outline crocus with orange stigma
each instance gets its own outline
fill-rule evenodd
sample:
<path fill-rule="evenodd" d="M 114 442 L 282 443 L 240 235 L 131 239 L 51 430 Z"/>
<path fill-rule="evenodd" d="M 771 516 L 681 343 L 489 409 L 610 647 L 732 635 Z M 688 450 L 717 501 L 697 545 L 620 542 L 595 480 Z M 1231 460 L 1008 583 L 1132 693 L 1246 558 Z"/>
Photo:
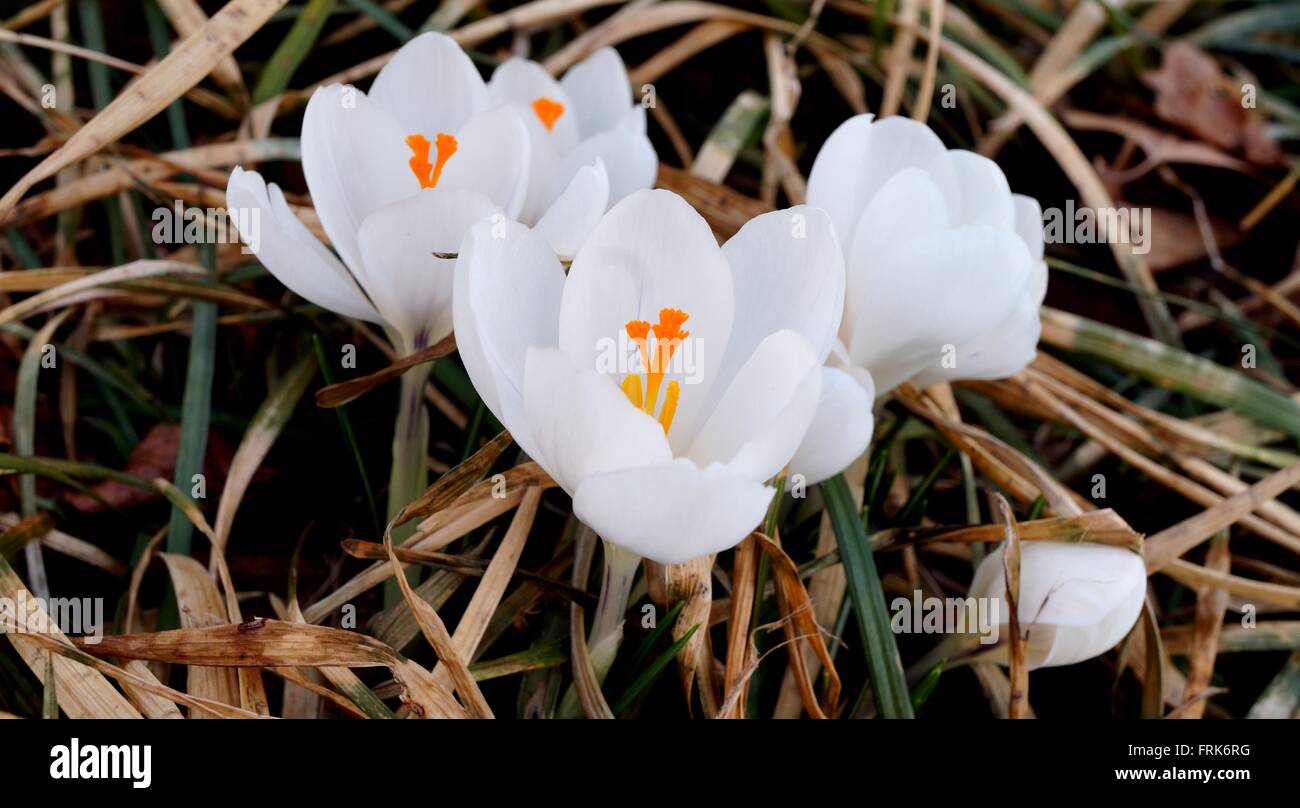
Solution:
<path fill-rule="evenodd" d="M 493 99 L 514 105 L 526 123 L 531 147 L 529 195 L 518 220 L 539 230 L 559 256 L 571 257 L 603 212 L 633 192 L 653 186 L 659 162 L 646 134 L 646 110 L 633 101 L 627 71 L 616 50 L 606 47 L 571 68 L 558 82 L 537 62 L 515 57 L 495 68 L 487 87 Z"/>
<path fill-rule="evenodd" d="M 640 557 L 671 565 L 724 550 L 739 543 L 761 522 L 775 491 L 768 483 L 785 468 L 812 419 L 821 390 L 823 362 L 835 338 L 842 305 L 844 260 L 826 214 L 806 206 L 767 214 L 750 221 L 720 249 L 705 219 L 674 193 L 637 191 L 610 210 L 577 252 L 568 275 L 539 234 L 509 223 L 503 236 L 482 222 L 467 235 L 456 269 L 455 323 L 460 355 L 483 401 L 528 453 L 572 496 L 575 515 L 605 540 L 606 575 L 590 638 L 594 666 L 603 675 L 617 650 L 627 598 Z"/>
<path fill-rule="evenodd" d="M 280 189 L 252 171 L 234 168 L 227 187 L 227 207 L 241 212 L 237 220 L 255 223 L 259 232 L 240 234 L 275 277 L 302 297 L 336 313 L 381 325 L 399 356 L 431 346 L 452 332 L 453 261 L 434 254 L 454 252 L 471 224 L 493 215 L 518 216 L 526 200 L 531 152 L 525 125 L 511 106 L 493 104 L 478 70 L 454 41 L 440 34 L 425 34 L 404 45 L 378 75 L 368 93 L 337 84 L 317 89 L 306 108 L 302 131 L 302 168 L 320 224 L 338 256 L 315 238 L 293 212 Z M 427 472 L 427 419 L 422 398 L 429 367 L 426 363 L 404 374 L 394 437 L 388 511 L 394 513 L 424 488 Z"/>

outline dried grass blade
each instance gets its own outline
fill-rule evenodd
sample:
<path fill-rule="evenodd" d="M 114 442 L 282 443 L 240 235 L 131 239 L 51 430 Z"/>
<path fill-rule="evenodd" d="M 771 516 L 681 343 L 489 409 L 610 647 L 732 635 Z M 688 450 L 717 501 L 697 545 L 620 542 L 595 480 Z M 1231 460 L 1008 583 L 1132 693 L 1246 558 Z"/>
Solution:
<path fill-rule="evenodd" d="M 190 557 L 163 552 L 160 556 L 167 568 L 179 609 L 181 625 L 185 628 L 202 628 L 227 624 L 228 618 L 226 606 L 214 582 L 202 564 Z M 234 705 L 240 704 L 240 692 L 238 678 L 234 670 L 191 665 L 188 669 L 187 692 L 202 699 Z M 198 717 L 192 711 L 190 718 Z"/>
<path fill-rule="evenodd" d="M 777 542 L 761 533 L 755 533 L 754 536 L 771 561 L 776 585 L 776 592 L 785 634 L 788 641 L 789 665 L 801 693 L 804 707 L 812 718 L 828 718 L 837 714 L 841 689 L 841 681 L 824 639 L 822 630 L 814 615 L 814 606 L 795 565 Z M 817 698 L 811 676 L 804 662 L 802 649 L 799 643 L 801 639 L 807 642 L 819 660 L 826 679 L 826 686 L 820 702 Z"/>
<path fill-rule="evenodd" d="M 88 123 L 76 132 L 58 149 L 21 178 L 0 200 L 0 222 L 4 222 L 20 198 L 37 183 L 52 176 L 62 169 L 94 154 L 160 112 L 187 90 L 202 80 L 212 69 L 258 29 L 285 4 L 286 0 L 231 0 L 205 24 L 173 49 L 170 54 L 120 94 Z"/>
<path fill-rule="evenodd" d="M 382 384 L 398 378 L 408 369 L 447 356 L 456 350 L 455 334 L 446 337 L 434 345 L 402 358 L 380 370 L 368 375 L 329 385 L 318 390 L 315 394 L 316 405 L 325 408 L 333 408 L 349 403 Z"/>
<path fill-rule="evenodd" d="M 996 512 L 1004 530 L 1004 554 L 1002 560 L 1006 585 L 1008 616 L 1008 626 L 1011 634 L 1008 649 L 1010 690 L 1008 704 L 1008 718 L 1021 719 L 1029 716 L 1028 692 L 1029 688 L 1027 650 L 1028 642 L 1020 627 L 1019 612 L 1019 603 L 1021 576 L 1020 534 L 1011 507 L 1001 494 L 995 494 Z"/>
<path fill-rule="evenodd" d="M 528 488 L 508 529 L 463 614 L 457 624 L 451 642 L 461 659 L 469 661 L 475 658 L 486 629 L 512 577 L 537 513 L 542 491 L 537 488 Z M 450 683 L 449 666 L 440 663 L 433 671 L 434 679 L 445 685 Z"/>
<path fill-rule="evenodd" d="M 1300 482 L 1300 462 L 1274 473 L 1212 507 L 1148 538 L 1145 543 L 1145 556 L 1148 573 L 1159 571 L 1214 534 L 1240 520 L 1265 502 L 1271 500 Z"/>
<path fill-rule="evenodd" d="M 435 609 L 414 593 L 393 550 L 392 529 L 402 514 L 398 514 L 385 530 L 384 542 L 389 554 L 389 561 L 403 598 L 414 614 L 423 634 L 434 649 L 439 659 L 447 665 L 456 689 L 464 703 L 464 707 L 472 717 L 489 718 L 493 717 L 491 709 L 469 670 L 466 659 L 458 652 L 443 622 Z M 439 690 L 445 691 L 445 687 L 421 667 L 418 674 L 408 670 L 407 675 L 420 681 L 429 676 L 429 683 Z M 418 667 L 409 662 L 407 668 Z"/>
<path fill-rule="evenodd" d="M 99 673 L 82 665 L 61 657 L 53 663 L 59 706 L 69 718 L 140 718 L 141 714 Z M 35 602 L 31 593 L 6 561 L 0 556 L 0 596 L 15 602 Z M 32 672 L 39 677 L 43 669 L 46 653 L 14 640 L 26 636 L 8 630 L 4 632 Z M 66 642 L 66 638 L 57 627 L 50 626 L 48 639 Z M 42 609 L 36 617 L 48 625 L 51 621 L 48 614 Z"/>

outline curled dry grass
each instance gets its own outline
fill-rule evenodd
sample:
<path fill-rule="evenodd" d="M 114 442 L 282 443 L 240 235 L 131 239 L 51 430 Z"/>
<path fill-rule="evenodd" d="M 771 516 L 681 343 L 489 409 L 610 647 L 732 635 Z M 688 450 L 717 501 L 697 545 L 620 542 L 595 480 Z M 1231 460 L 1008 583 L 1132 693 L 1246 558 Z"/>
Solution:
<path fill-rule="evenodd" d="M 1031 686 L 1022 631 L 1013 623 L 1005 669 L 983 661 L 969 666 L 986 699 L 929 698 L 962 672 L 927 667 L 903 678 L 925 647 L 898 644 L 880 620 L 893 593 L 962 594 L 971 564 L 1001 540 L 1012 602 L 1019 588 L 1019 548 L 1024 541 L 1102 542 L 1143 553 L 1152 582 L 1144 614 L 1119 650 L 1089 664 L 1097 699 L 1118 715 L 1194 717 L 1205 715 L 1296 716 L 1300 699 L 1300 517 L 1289 494 L 1300 482 L 1300 398 L 1292 382 L 1300 271 L 1278 246 L 1294 247 L 1270 222 L 1294 213 L 1295 170 L 1207 136 L 1221 120 L 1155 121 L 1144 80 L 1178 38 L 1200 45 L 1224 80 L 1259 84 L 1260 108 L 1243 118 L 1285 141 L 1296 135 L 1293 17 L 1249 3 L 950 2 L 825 0 L 730 5 L 682 0 L 536 0 L 520 4 L 447 0 L 431 13 L 405 0 L 331 14 L 330 2 L 160 0 L 150 7 L 156 58 L 116 51 L 95 3 L 81 4 L 74 38 L 67 5 L 46 0 L 0 23 L 0 91 L 44 132 L 0 157 L 23 168 L 0 200 L 0 338 L 13 368 L 12 449 L 0 463 L 15 485 L 0 520 L 0 597 L 62 592 L 86 574 L 112 578 L 124 604 L 100 643 L 51 634 L 8 633 L 0 670 L 0 714 L 170 718 L 336 715 L 359 718 L 553 716 L 570 682 L 580 711 L 603 718 L 655 709 L 723 717 L 993 714 L 1018 718 L 1067 711 L 1076 693 Z M 364 325 L 333 323 L 244 270 L 250 259 L 231 246 L 146 249 L 141 201 L 221 207 L 228 167 L 298 159 L 294 117 L 318 85 L 368 80 L 391 56 L 396 42 L 421 29 L 445 30 L 486 61 L 522 46 L 557 73 L 604 45 L 624 46 L 635 86 L 664 85 L 744 54 L 758 65 L 752 85 L 702 111 L 661 91 L 650 116 L 664 162 L 658 183 L 687 197 L 725 239 L 756 213 L 803 200 L 805 169 L 821 135 L 850 112 L 911 113 L 957 145 L 1044 167 L 1039 196 L 1093 206 L 1176 189 L 1157 254 L 1071 250 L 1053 256 L 1052 307 L 1043 307 L 1040 357 L 1013 378 L 920 390 L 906 384 L 881 411 L 874 451 L 816 496 L 787 502 L 736 549 L 687 569 L 649 570 L 646 594 L 665 608 L 662 625 L 633 629 L 606 690 L 595 682 L 584 639 L 596 537 L 574 521 L 538 466 L 512 462 L 508 434 L 497 436 L 452 359 L 454 337 L 399 363 Z M 350 481 L 356 522 L 317 592 L 300 590 L 299 566 L 322 553 L 303 535 L 276 590 L 246 589 L 230 563 L 255 548 L 268 505 L 244 502 L 310 388 L 318 407 L 334 408 L 348 448 L 325 473 Z M 388 439 L 348 415 L 410 366 L 442 359 L 426 392 L 444 432 L 435 435 L 436 483 L 389 524 L 418 526 L 400 547 L 378 523 L 360 440 Z M 267 331 L 297 334 L 304 323 L 380 349 L 378 368 L 334 380 L 321 345 L 287 342 L 270 356 L 260 407 L 219 427 L 238 438 L 214 511 L 194 504 L 179 469 L 203 469 L 208 425 L 222 415 L 210 392 L 219 340 Z M 107 465 L 76 459 L 87 417 L 125 442 L 145 420 L 181 420 L 175 484 L 136 457 Z M 111 514 L 161 492 L 172 520 L 146 524 L 128 563 L 96 530 L 121 531 Z M 184 399 L 149 386 L 148 352 L 189 333 Z M 326 627 L 393 577 L 403 599 L 362 624 Z M 61 356 L 55 415 L 37 361 L 48 342 Z M 273 503 L 312 530 L 311 498 Z M 77 106 L 37 104 L 47 76 Z M 324 239 L 308 198 L 290 193 L 291 207 Z M 1219 245 L 1225 236 L 1253 266 L 1238 272 Z M 1176 277 L 1161 251 L 1191 243 Z M 157 149 L 157 116 L 166 110 L 172 149 Z M 68 506 L 70 490 L 99 509 L 89 517 Z M 678 660 L 680 686 L 655 682 Z M 1243 342 L 1259 353 L 1257 366 L 1238 362 Z M 172 594 L 144 586 L 163 569 Z M 1209 191 L 1228 181 L 1242 205 Z M 1094 472 L 1110 478 L 1111 496 L 1096 493 Z M 111 234 L 111 250 L 84 238 Z"/>

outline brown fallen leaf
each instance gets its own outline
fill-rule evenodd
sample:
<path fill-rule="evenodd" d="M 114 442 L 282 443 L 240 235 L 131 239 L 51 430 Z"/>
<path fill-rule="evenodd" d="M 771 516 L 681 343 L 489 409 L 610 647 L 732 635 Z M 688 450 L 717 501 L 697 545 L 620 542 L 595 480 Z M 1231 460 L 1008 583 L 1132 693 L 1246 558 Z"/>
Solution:
<path fill-rule="evenodd" d="M 176 456 L 180 433 L 180 424 L 162 423 L 150 429 L 131 452 L 124 472 L 146 479 L 164 478 L 171 479 L 174 473 Z M 87 514 L 101 513 L 109 506 L 116 508 L 132 507 L 155 499 L 159 493 L 116 480 L 104 480 L 89 489 L 103 501 L 83 492 L 70 492 L 64 499 L 72 508 Z M 231 449 L 214 433 L 210 433 L 205 459 L 205 472 L 210 490 L 221 491 L 232 457 Z M 270 474 L 264 467 L 254 476 Z"/>
<path fill-rule="evenodd" d="M 1161 68 L 1144 74 L 1143 79 L 1155 92 L 1154 112 L 1162 119 L 1185 129 L 1205 141 L 1229 150 L 1237 150 L 1249 161 L 1258 165 L 1278 165 L 1282 155 L 1280 147 L 1262 128 L 1262 118 L 1255 109 L 1246 107 L 1235 80 L 1224 74 L 1212 56 L 1187 42 L 1174 42 L 1165 49 Z"/>
<path fill-rule="evenodd" d="M 1206 242 L 1193 215 L 1156 207 L 1151 209 L 1151 230 L 1150 239 L 1151 251 L 1146 258 L 1152 271 L 1158 272 L 1203 260 L 1208 256 Z M 1217 248 L 1222 251 L 1237 245 L 1243 240 L 1244 234 L 1232 222 L 1216 217 L 1210 217 L 1210 225 Z"/>

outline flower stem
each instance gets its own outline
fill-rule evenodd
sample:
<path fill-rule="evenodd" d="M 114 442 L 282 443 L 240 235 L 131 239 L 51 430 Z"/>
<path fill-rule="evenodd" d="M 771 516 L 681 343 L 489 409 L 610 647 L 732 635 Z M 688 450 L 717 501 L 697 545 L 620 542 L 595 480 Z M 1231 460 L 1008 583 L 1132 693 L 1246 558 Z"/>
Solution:
<path fill-rule="evenodd" d="M 629 597 L 641 559 L 637 554 L 609 542 L 602 542 L 604 550 L 604 571 L 599 599 L 587 643 L 590 661 L 597 681 L 603 683 L 616 657 L 623 635 L 623 625 Z M 582 713 L 575 687 L 571 685 L 558 710 L 558 715 L 565 718 L 580 717 Z"/>
<path fill-rule="evenodd" d="M 426 365 L 419 365 L 405 372 L 401 377 L 398 408 L 392 445 L 392 461 L 389 483 L 386 518 L 390 519 L 427 487 L 428 465 L 428 416 L 423 400 L 423 392 L 430 368 Z M 400 589 L 396 581 L 390 580 L 385 584 L 384 601 L 386 607 L 401 601 Z M 394 529 L 392 533 L 394 544 L 401 544 L 415 531 L 417 524 L 413 521 Z M 417 569 L 407 569 L 408 579 L 413 583 Z"/>

